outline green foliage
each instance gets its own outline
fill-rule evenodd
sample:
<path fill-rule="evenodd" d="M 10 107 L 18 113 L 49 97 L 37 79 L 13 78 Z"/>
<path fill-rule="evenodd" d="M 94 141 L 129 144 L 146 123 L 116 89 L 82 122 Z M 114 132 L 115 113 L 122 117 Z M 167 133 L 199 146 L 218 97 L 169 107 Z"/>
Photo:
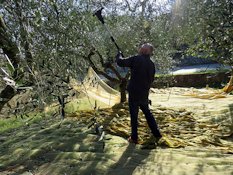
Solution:
<path fill-rule="evenodd" d="M 151 42 L 155 47 L 155 52 L 153 58 L 160 72 L 167 73 L 170 68 L 174 66 L 174 62 L 173 57 L 176 52 L 181 50 L 181 46 L 185 44 L 189 45 L 189 51 L 185 54 L 200 55 L 204 57 L 212 58 L 222 63 L 232 64 L 232 13 L 230 13 L 231 2 L 227 0 L 221 1 L 208 0 L 206 1 L 191 0 L 187 1 L 177 0 L 174 6 L 170 0 L 168 3 L 169 7 L 173 6 L 172 11 L 168 8 L 159 6 L 155 0 L 149 1 L 135 1 L 135 3 L 128 3 L 125 1 L 76 1 L 72 0 L 66 1 L 59 0 L 55 1 L 38 1 L 34 0 L 28 1 L 4 1 L 1 5 L 1 9 L 0 14 L 3 16 L 12 38 L 11 39 L 17 43 L 20 50 L 21 61 L 20 68 L 25 74 L 24 79 L 20 81 L 20 86 L 25 86 L 29 84 L 33 87 L 34 93 L 31 98 L 36 100 L 38 106 L 42 106 L 57 100 L 57 96 L 68 94 L 70 76 L 80 81 L 84 76 L 89 65 L 88 61 L 84 57 L 88 55 L 93 47 L 102 55 L 104 61 L 113 62 L 117 51 L 110 39 L 110 36 L 98 19 L 93 15 L 93 11 L 97 9 L 102 5 L 106 7 L 103 14 L 106 23 L 124 54 L 126 56 L 137 54 L 138 46 L 145 42 Z M 93 62 L 102 70 L 103 66 L 98 55 L 93 55 Z M 27 50 L 27 44 L 29 45 L 32 56 L 32 60 L 28 61 Z M 32 75 L 34 78 L 33 86 L 29 81 Z"/>
<path fill-rule="evenodd" d="M 219 62 L 223 64 L 233 65 L 233 31 L 232 27 L 233 21 L 232 2 L 228 0 L 218 1 L 211 0 L 203 1 L 194 0 L 192 1 L 186 1 L 188 2 L 181 1 L 184 5 L 181 9 L 183 10 L 181 16 L 176 17 L 177 25 L 180 30 L 180 34 L 177 29 L 176 32 L 182 43 L 187 43 L 190 47 L 188 53 L 197 56 L 210 58 Z"/>

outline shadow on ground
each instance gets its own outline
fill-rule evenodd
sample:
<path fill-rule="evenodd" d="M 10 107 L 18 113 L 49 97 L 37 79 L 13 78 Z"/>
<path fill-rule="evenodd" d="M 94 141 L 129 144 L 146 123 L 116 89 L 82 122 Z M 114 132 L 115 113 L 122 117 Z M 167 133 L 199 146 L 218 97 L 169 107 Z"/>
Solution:
<path fill-rule="evenodd" d="M 103 143 L 99 142 L 96 142 L 96 136 L 92 134 L 90 130 L 85 127 L 71 121 L 66 120 L 61 123 L 58 119 L 53 118 L 49 118 L 33 124 L 19 128 L 7 133 L 7 131 L 1 135 L 5 136 L 5 140 L 1 140 L 0 151 L 0 171 L 5 172 L 3 171 L 13 172 L 10 174 L 21 174 L 26 171 L 35 171 L 42 166 L 43 170 L 42 174 L 57 174 L 71 172 L 75 172 L 79 170 L 77 165 L 90 161 L 93 152 L 103 154 Z M 104 156 L 99 156 L 99 161 L 105 158 Z M 92 164 L 93 168 L 96 165 Z M 49 167 L 53 165 L 53 168 Z"/>
<path fill-rule="evenodd" d="M 27 172 L 38 175 L 58 175 L 63 174 L 72 175 L 100 175 L 104 174 L 108 175 L 125 174 L 129 175 L 134 174 L 180 174 L 184 175 L 189 174 L 202 174 L 206 172 L 213 173 L 218 172 L 218 174 L 233 174 L 232 167 L 233 156 L 229 154 L 224 154 L 220 151 L 214 151 L 209 148 L 202 150 L 194 150 L 194 147 L 187 149 L 182 148 L 178 149 L 166 149 L 142 150 L 133 144 L 128 144 L 125 138 L 129 134 L 123 130 L 119 130 L 120 137 L 109 135 L 107 134 L 104 141 L 98 141 L 98 137 L 94 132 L 93 128 L 88 129 L 87 124 L 89 123 L 88 119 L 93 120 L 93 112 L 87 113 L 86 111 L 85 117 L 79 119 L 72 117 L 66 119 L 61 122 L 58 118 L 48 117 L 30 124 L 7 132 L 1 133 L 0 146 L 0 174 L 18 175 Z M 102 111 L 99 115 L 103 117 L 105 126 L 110 125 L 113 121 L 121 118 L 111 117 L 106 117 L 109 113 Z M 125 112 L 115 108 L 110 115 L 120 114 L 125 115 Z M 116 123 L 115 127 L 122 127 L 121 123 Z M 191 122 L 188 119 L 186 123 Z M 228 107 L 233 108 L 233 106 Z"/>
<path fill-rule="evenodd" d="M 98 137 L 94 134 L 93 129 L 88 129 L 87 125 L 78 122 L 78 120 L 71 120 L 67 119 L 61 122 L 58 118 L 46 118 L 33 123 L 28 126 L 24 126 L 7 132 L 1 133 L 1 137 L 5 139 L 0 140 L 1 144 L 0 147 L 0 174 L 6 174 L 17 175 L 27 172 L 44 175 L 59 174 L 70 174 L 68 175 L 77 174 L 91 175 L 100 174 L 110 174 L 116 169 L 123 167 L 127 167 L 127 174 L 132 174 L 138 163 L 140 163 L 143 159 L 147 157 L 147 153 L 142 156 L 137 154 L 133 148 L 133 145 L 129 145 L 125 139 L 114 136 L 106 135 L 107 139 L 107 142 L 98 141 Z M 138 161 L 133 163 L 134 157 L 137 157 Z"/>

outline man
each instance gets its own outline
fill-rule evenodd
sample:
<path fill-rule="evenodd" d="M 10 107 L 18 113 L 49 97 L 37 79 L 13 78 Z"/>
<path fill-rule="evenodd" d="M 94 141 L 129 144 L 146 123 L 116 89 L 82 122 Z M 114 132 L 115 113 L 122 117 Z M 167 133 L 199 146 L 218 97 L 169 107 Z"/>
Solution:
<path fill-rule="evenodd" d="M 148 43 L 142 45 L 139 49 L 139 54 L 125 59 L 123 59 L 120 51 L 117 55 L 116 60 L 118 66 L 123 67 L 129 67 L 131 71 L 131 77 L 127 88 L 129 95 L 129 100 L 128 98 L 131 121 L 131 135 L 128 141 L 137 144 L 138 142 L 138 131 L 137 133 L 138 125 L 138 116 L 139 108 L 141 109 L 145 116 L 148 124 L 154 137 L 155 137 L 157 141 L 162 137 L 158 128 L 155 120 L 149 108 L 149 99 L 148 99 L 150 87 L 154 79 L 155 69 L 154 63 L 152 62 L 150 58 L 153 52 L 153 46 Z"/>

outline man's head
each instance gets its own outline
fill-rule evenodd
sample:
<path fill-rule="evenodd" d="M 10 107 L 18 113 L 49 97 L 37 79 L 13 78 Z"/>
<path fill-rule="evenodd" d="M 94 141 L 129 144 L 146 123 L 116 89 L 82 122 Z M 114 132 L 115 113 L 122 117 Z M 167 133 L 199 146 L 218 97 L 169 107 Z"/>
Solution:
<path fill-rule="evenodd" d="M 139 49 L 139 54 L 142 55 L 147 55 L 151 56 L 153 53 L 153 49 L 154 51 L 153 45 L 149 43 L 146 43 L 142 45 Z"/>

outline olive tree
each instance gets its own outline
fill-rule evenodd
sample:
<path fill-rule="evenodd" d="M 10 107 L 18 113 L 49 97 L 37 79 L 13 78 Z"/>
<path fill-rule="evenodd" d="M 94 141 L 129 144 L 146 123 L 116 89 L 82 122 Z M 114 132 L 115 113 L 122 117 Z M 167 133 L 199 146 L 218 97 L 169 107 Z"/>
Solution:
<path fill-rule="evenodd" d="M 208 58 L 218 62 L 222 64 L 233 66 L 233 32 L 232 28 L 233 22 L 233 5 L 232 1 L 228 0 L 217 1 L 213 0 L 200 1 L 196 0 L 188 1 L 180 0 L 178 4 L 173 8 L 174 18 L 174 24 L 173 29 L 177 36 L 177 40 L 179 40 L 179 44 L 188 44 L 189 48 L 188 47 L 187 53 L 192 55 L 197 56 L 204 58 Z M 233 77 L 231 77 L 230 85 L 233 83 Z"/>

